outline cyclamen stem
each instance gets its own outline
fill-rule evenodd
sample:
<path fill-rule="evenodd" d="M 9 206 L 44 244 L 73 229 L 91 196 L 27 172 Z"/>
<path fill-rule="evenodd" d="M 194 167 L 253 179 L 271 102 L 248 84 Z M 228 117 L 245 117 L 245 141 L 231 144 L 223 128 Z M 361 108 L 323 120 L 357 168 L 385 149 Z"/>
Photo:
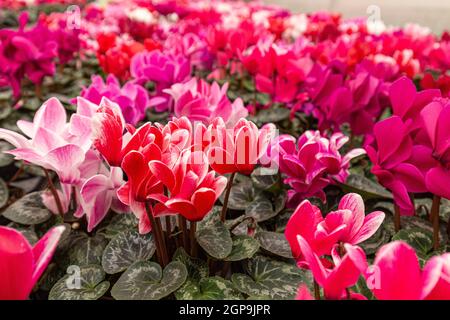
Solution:
<path fill-rule="evenodd" d="M 197 222 L 193 221 L 191 221 L 190 224 L 190 242 L 191 256 L 195 258 L 197 254 L 197 247 L 196 236 L 196 232 Z"/>
<path fill-rule="evenodd" d="M 57 191 L 50 176 L 49 172 L 47 169 L 43 168 L 46 178 L 47 179 L 49 188 L 53 196 L 57 206 L 58 209 L 58 213 L 62 216 L 60 217 L 64 217 L 64 210 L 60 199 Z"/>
<path fill-rule="evenodd" d="M 161 243 L 161 236 L 157 227 L 156 222 L 151 209 L 150 206 L 149 202 L 145 202 L 146 211 L 150 221 L 152 228 L 152 232 L 154 239 L 156 247 L 156 252 L 157 260 L 160 265 L 163 265 L 163 260 L 162 256 L 163 256 L 162 250 L 163 251 Z"/>
<path fill-rule="evenodd" d="M 180 228 L 182 232 L 183 246 L 186 252 L 189 252 L 189 250 L 188 235 L 186 219 L 181 215 L 178 215 L 178 219 L 179 227 Z"/>
<path fill-rule="evenodd" d="M 221 221 L 224 222 L 225 222 L 227 210 L 228 202 L 231 190 L 233 183 L 234 178 L 236 173 L 234 171 L 231 175 L 229 180 L 227 184 L 225 196 L 221 214 Z"/>
<path fill-rule="evenodd" d="M 433 246 L 434 250 L 438 250 L 440 244 L 439 239 L 439 231 L 440 225 L 439 221 L 440 221 L 439 217 L 440 207 L 441 198 L 439 196 L 435 195 L 434 194 L 431 211 L 431 216 L 433 227 Z"/>
<path fill-rule="evenodd" d="M 394 204 L 394 227 L 396 232 L 398 232 L 401 228 L 401 224 L 400 209 L 397 204 Z"/>
<path fill-rule="evenodd" d="M 162 229 L 161 218 L 156 218 L 155 217 L 156 227 L 160 236 L 160 239 L 162 251 L 162 255 L 163 265 L 161 266 L 165 267 L 169 262 L 169 260 L 167 250 L 166 240 Z"/>

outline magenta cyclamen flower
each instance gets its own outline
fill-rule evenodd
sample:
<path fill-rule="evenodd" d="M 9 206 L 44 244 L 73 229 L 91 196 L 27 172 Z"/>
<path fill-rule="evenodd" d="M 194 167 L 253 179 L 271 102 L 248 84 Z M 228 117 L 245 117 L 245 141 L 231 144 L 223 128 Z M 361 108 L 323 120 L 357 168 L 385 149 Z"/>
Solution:
<path fill-rule="evenodd" d="M 2 226 L 0 227 L 0 300 L 23 300 L 27 299 L 34 286 L 39 279 L 49 263 L 58 244 L 60 238 L 65 229 L 64 225 L 53 228 L 49 231 L 32 247 L 26 238 L 17 230 Z"/>
<path fill-rule="evenodd" d="M 96 75 L 92 76 L 92 82 L 90 86 L 83 89 L 80 95 L 95 104 L 100 104 L 102 97 L 106 97 L 119 105 L 126 123 L 132 124 L 134 125 L 145 117 L 145 112 L 149 105 L 149 98 L 146 89 L 141 86 L 130 81 L 121 86 L 118 79 L 113 74 L 109 74 L 105 83 L 101 77 Z"/>
<path fill-rule="evenodd" d="M 215 82 L 210 85 L 202 79 L 193 78 L 185 83 L 180 83 L 174 84 L 171 88 L 164 91 L 172 97 L 174 104 L 173 112 L 176 117 L 181 117 L 186 116 L 192 121 L 200 121 L 208 125 L 217 117 L 221 117 L 228 126 L 233 126 L 238 120 L 247 116 L 248 112 L 240 98 L 231 103 L 227 96 L 228 83 L 221 87 Z"/>
<path fill-rule="evenodd" d="M 34 83 L 38 86 L 42 81 L 45 75 L 53 75 L 55 71 L 55 65 L 54 61 L 57 56 L 57 43 L 52 39 L 50 30 L 44 25 L 39 23 L 31 29 L 25 31 L 25 27 L 28 20 L 28 13 L 24 11 L 19 18 L 19 30 L 4 29 L 0 30 L 0 79 L 3 79 L 0 84 L 5 81 L 12 87 L 14 95 L 17 99 L 20 95 L 21 80 L 26 76 Z"/>
<path fill-rule="evenodd" d="M 142 52 L 135 55 L 132 59 L 130 69 L 132 77 L 136 79 L 137 83 L 143 84 L 149 81 L 153 82 L 155 86 L 155 93 L 151 100 L 151 106 L 154 106 L 157 111 L 164 111 L 170 108 L 170 96 L 162 90 L 170 88 L 173 84 L 185 82 L 189 79 L 191 72 L 191 66 L 189 61 L 186 57 L 179 55 L 175 55 L 163 53 L 160 51 L 152 51 L 150 52 Z"/>
<path fill-rule="evenodd" d="M 394 116 L 376 123 L 374 129 L 375 147 L 369 146 L 366 147 L 367 152 L 370 159 L 374 164 L 372 171 L 376 176 L 379 182 L 393 193 L 395 203 L 398 205 L 403 215 L 410 215 L 414 214 L 414 208 L 408 193 L 427 192 L 425 184 L 425 172 L 434 165 L 435 161 L 432 157 L 432 149 L 424 145 L 414 145 L 410 135 L 410 130 L 406 124 L 398 116 Z"/>
<path fill-rule="evenodd" d="M 423 269 L 421 270 L 417 256 L 413 249 L 407 244 L 401 241 L 395 241 L 383 246 L 377 253 L 373 266 L 369 269 L 366 275 L 368 286 L 372 291 L 377 299 L 382 300 L 446 300 L 450 299 L 450 254 L 448 253 L 439 256 L 435 256 L 428 260 Z"/>
<path fill-rule="evenodd" d="M 425 179 L 426 185 L 429 191 L 437 195 L 450 199 L 450 121 L 450 100 L 446 99 L 440 99 L 429 104 L 421 111 L 421 115 L 424 124 L 425 130 L 428 134 L 431 144 L 433 150 L 432 155 L 436 160 L 436 165 L 427 172 Z"/>
<path fill-rule="evenodd" d="M 287 135 L 282 135 L 275 139 L 270 148 L 269 155 L 279 166 L 280 172 L 286 176 L 284 182 L 293 189 L 288 191 L 289 201 L 289 206 L 294 207 L 305 198 L 314 196 L 325 200 L 325 195 L 323 188 L 332 182 L 332 178 L 341 182 L 345 181 L 348 175 L 348 169 L 350 164 L 350 160 L 365 153 L 364 149 L 357 148 L 352 150 L 343 157 L 338 150 L 348 141 L 348 137 L 340 133 L 333 134 L 330 139 L 322 136 L 319 131 L 306 131 L 296 142 L 294 137 Z"/>

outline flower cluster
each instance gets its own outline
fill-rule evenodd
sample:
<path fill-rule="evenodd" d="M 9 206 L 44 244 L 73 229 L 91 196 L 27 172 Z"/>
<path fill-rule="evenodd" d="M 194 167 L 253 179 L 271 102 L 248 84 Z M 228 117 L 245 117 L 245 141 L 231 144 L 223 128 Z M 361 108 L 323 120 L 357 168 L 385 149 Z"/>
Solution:
<path fill-rule="evenodd" d="M 372 171 L 377 177 L 380 183 L 393 192 L 395 202 L 403 215 L 412 215 L 415 211 L 410 195 L 416 193 L 430 192 L 441 197 L 450 198 L 450 189 L 447 182 L 449 175 L 449 154 L 450 150 L 448 142 L 450 138 L 448 130 L 450 104 L 448 99 L 442 98 L 439 89 L 430 89 L 417 92 L 413 82 L 406 78 L 401 78 L 392 85 L 389 94 L 393 110 L 393 116 L 376 123 L 374 127 L 372 143 L 366 147 L 367 152 L 374 165 Z"/>
<path fill-rule="evenodd" d="M 280 172 L 286 176 L 284 182 L 289 185 L 292 189 L 288 191 L 289 202 L 289 206 L 294 207 L 298 205 L 303 199 L 310 197 L 318 197 L 324 201 L 326 200 L 324 188 L 335 181 L 341 182 L 345 182 L 348 175 L 348 169 L 352 159 L 365 153 L 364 149 L 358 148 L 353 149 L 343 156 L 339 151 L 349 139 L 341 133 L 335 133 L 329 139 L 321 135 L 319 131 L 306 131 L 297 140 L 293 137 L 289 135 L 282 135 L 276 138 L 272 143 L 268 151 L 269 157 L 278 162 Z"/>

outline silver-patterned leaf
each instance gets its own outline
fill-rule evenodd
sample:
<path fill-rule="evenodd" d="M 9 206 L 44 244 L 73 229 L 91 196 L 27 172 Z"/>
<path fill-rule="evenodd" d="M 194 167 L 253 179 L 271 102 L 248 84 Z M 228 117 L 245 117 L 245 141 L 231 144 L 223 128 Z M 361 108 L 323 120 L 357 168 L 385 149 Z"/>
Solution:
<path fill-rule="evenodd" d="M 185 265 L 178 261 L 173 261 L 169 263 L 163 272 L 160 265 L 156 263 L 148 261 L 138 261 L 129 267 L 121 276 L 112 288 L 111 293 L 114 298 L 118 300 L 158 300 L 167 296 L 181 287 L 187 279 L 187 271 Z"/>
<path fill-rule="evenodd" d="M 44 222 L 48 220 L 53 214 L 46 208 L 42 202 L 41 192 L 34 192 L 29 194 L 28 194 L 16 201 L 3 212 L 3 216 L 8 219 L 12 221 L 20 224 L 29 225 L 39 224 Z"/>
<path fill-rule="evenodd" d="M 279 181 L 279 177 L 278 172 L 273 172 L 273 169 L 268 168 L 264 167 L 258 167 L 253 171 L 251 175 L 252 181 L 255 187 L 263 190 L 267 190 L 273 186 Z"/>
<path fill-rule="evenodd" d="M 224 259 L 230 254 L 233 244 L 230 233 L 223 222 L 220 219 L 220 211 L 218 207 L 214 207 L 212 211 L 198 224 L 198 229 L 196 233 L 196 238 L 199 245 L 212 257 L 216 259 Z"/>
<path fill-rule="evenodd" d="M 231 252 L 224 260 L 227 261 L 238 261 L 251 258 L 257 252 L 259 248 L 259 242 L 255 239 L 249 236 L 245 235 L 241 235 L 233 237 L 233 246 Z"/>
<path fill-rule="evenodd" d="M 109 288 L 110 284 L 108 281 L 103 281 L 105 277 L 105 274 L 100 265 L 87 265 L 78 269 L 74 268 L 72 273 L 66 275 L 62 278 L 54 285 L 49 294 L 49 300 L 97 300 L 105 294 Z"/>
<path fill-rule="evenodd" d="M 339 183 L 343 190 L 347 192 L 355 192 L 359 194 L 366 199 L 375 198 L 379 198 L 392 199 L 392 194 L 387 190 L 379 184 L 369 179 L 362 175 L 350 174 L 347 178 L 345 183 Z"/>
<path fill-rule="evenodd" d="M 3 152 L 11 150 L 15 147 L 5 141 L 0 141 L 0 167 L 4 167 L 10 165 L 14 160 L 14 156 L 11 155 Z"/>
<path fill-rule="evenodd" d="M 253 218 L 258 222 L 266 221 L 273 217 L 277 215 L 277 213 L 274 209 L 271 200 L 267 199 L 263 194 L 259 194 L 245 209 L 245 215 Z"/>
<path fill-rule="evenodd" d="M 137 230 L 126 230 L 116 235 L 108 244 L 103 252 L 102 261 L 102 265 L 106 273 L 113 274 L 126 270 L 129 266 L 138 261 L 145 261 L 150 259 L 153 255 L 156 248 L 152 234 L 141 235 Z"/>
<path fill-rule="evenodd" d="M 394 235 L 392 239 L 393 241 L 397 240 L 401 240 L 407 243 L 413 247 L 418 253 L 425 255 L 432 249 L 433 245 L 433 237 L 431 233 L 423 229 L 415 228 L 408 229 L 403 229 L 398 232 Z"/>
<path fill-rule="evenodd" d="M 243 181 L 234 185 L 231 189 L 229 198 L 228 203 L 228 208 L 235 210 L 245 210 L 250 203 L 254 200 L 255 196 L 255 191 L 251 181 Z M 220 198 L 223 204 L 224 192 Z"/>
<path fill-rule="evenodd" d="M 282 233 L 266 231 L 261 231 L 256 234 L 256 238 L 257 238 L 262 248 L 272 254 L 286 258 L 293 258 L 291 250 L 289 243 L 286 239 L 285 235 Z"/>
<path fill-rule="evenodd" d="M 212 277 L 203 278 L 198 281 L 193 281 L 189 279 L 186 282 L 180 289 L 176 291 L 175 295 L 178 300 L 237 300 L 242 298 L 240 293 L 234 286 L 232 282 L 217 276 Z"/>
<path fill-rule="evenodd" d="M 181 247 L 176 250 L 173 256 L 173 261 L 178 261 L 184 264 L 187 270 L 189 279 L 196 281 L 198 281 L 202 278 L 208 277 L 209 273 L 209 268 L 205 260 L 190 257 L 182 247 Z"/>
<path fill-rule="evenodd" d="M 9 191 L 8 187 L 4 181 L 4 180 L 0 178 L 0 208 L 4 207 L 7 203 L 9 198 Z"/>
<path fill-rule="evenodd" d="M 270 299 L 294 299 L 298 288 L 301 283 L 308 285 L 312 283 L 312 276 L 308 270 L 299 269 L 297 266 L 278 261 L 272 260 L 266 257 L 258 256 L 248 261 L 248 274 L 234 273 L 231 278 L 233 283 L 238 290 L 250 296 L 256 296 L 270 297 Z"/>
<path fill-rule="evenodd" d="M 137 229 L 138 225 L 138 219 L 132 214 L 115 214 L 112 218 L 108 225 L 98 231 L 105 235 L 105 237 L 112 239 L 114 237 L 119 233 L 128 230 L 132 230 Z"/>
<path fill-rule="evenodd" d="M 84 237 L 76 241 L 70 251 L 70 258 L 71 264 L 81 266 L 94 264 L 101 265 L 103 252 L 108 242 L 103 236 L 99 234 L 93 237 Z"/>

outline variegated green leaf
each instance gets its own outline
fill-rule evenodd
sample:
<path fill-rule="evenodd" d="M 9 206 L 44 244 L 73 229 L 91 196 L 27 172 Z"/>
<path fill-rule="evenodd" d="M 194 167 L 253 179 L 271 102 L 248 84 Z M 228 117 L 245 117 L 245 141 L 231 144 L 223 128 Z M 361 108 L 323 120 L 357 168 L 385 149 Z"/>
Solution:
<path fill-rule="evenodd" d="M 9 198 L 9 191 L 8 187 L 4 181 L 4 180 L 0 178 L 0 208 L 4 207 L 7 203 Z"/>
<path fill-rule="evenodd" d="M 363 198 L 367 199 L 376 198 L 383 198 L 392 199 L 392 195 L 389 191 L 384 188 L 379 184 L 369 179 L 362 175 L 350 174 L 347 178 L 346 183 L 340 183 L 340 185 L 345 192 L 354 192 L 360 194 Z"/>
<path fill-rule="evenodd" d="M 404 241 L 410 245 L 419 253 L 425 255 L 431 250 L 433 245 L 432 234 L 427 231 L 423 229 L 415 228 L 408 229 L 403 229 L 398 232 L 393 236 L 392 241 L 399 240 Z"/>
<path fill-rule="evenodd" d="M 178 300 L 236 300 L 242 298 L 242 297 L 239 291 L 235 289 L 233 283 L 220 277 L 214 276 L 216 277 L 201 278 L 198 282 L 188 279 L 186 283 L 174 294 Z"/>
<path fill-rule="evenodd" d="M 242 292 L 250 296 L 257 296 L 270 297 L 270 299 L 293 299 L 295 296 L 300 283 L 311 284 L 312 278 L 309 271 L 301 269 L 294 265 L 272 260 L 266 257 L 258 256 L 248 262 L 248 271 L 249 275 L 238 273 L 232 274 L 232 281 L 236 288 Z"/>
<path fill-rule="evenodd" d="M 107 240 L 101 235 L 97 235 L 93 237 L 85 237 L 81 238 L 75 242 L 70 250 L 70 258 L 71 264 L 81 266 L 94 264 L 101 265 L 103 252 L 107 244 Z"/>
<path fill-rule="evenodd" d="M 29 194 L 28 194 L 16 201 L 3 212 L 3 216 L 8 219 L 12 221 L 20 224 L 29 225 L 33 225 L 42 223 L 48 220 L 53 214 L 46 208 L 42 202 L 41 193 L 39 192 L 34 192 Z"/>
<path fill-rule="evenodd" d="M 0 167 L 4 167 L 10 165 L 14 160 L 14 156 L 11 155 L 3 152 L 13 149 L 13 146 L 5 141 L 0 141 Z"/>
<path fill-rule="evenodd" d="M 67 275 L 62 278 L 54 285 L 49 294 L 49 300 L 97 300 L 105 294 L 109 288 L 110 284 L 108 281 L 103 281 L 105 277 L 105 274 L 100 265 L 87 265 L 78 269 L 74 268 L 72 273 Z"/>
<path fill-rule="evenodd" d="M 262 248 L 272 254 L 286 258 L 293 258 L 290 246 L 283 233 L 272 232 L 268 231 L 261 231 L 256 234 L 256 238 L 257 238 Z"/>
<path fill-rule="evenodd" d="M 212 257 L 216 259 L 223 259 L 227 257 L 230 253 L 232 249 L 233 244 L 230 233 L 223 222 L 221 222 L 220 217 L 220 211 L 216 206 L 198 225 L 198 229 L 196 233 L 196 238 L 199 245 Z"/>
<path fill-rule="evenodd" d="M 102 261 L 102 265 L 105 271 L 110 274 L 114 274 L 126 270 L 131 265 L 137 261 L 145 261 L 150 259 L 153 255 L 156 249 L 152 234 L 141 235 L 137 230 L 126 230 L 116 235 L 108 244 L 103 252 Z"/>
<path fill-rule="evenodd" d="M 163 272 L 160 265 L 156 263 L 147 261 L 138 261 L 129 267 L 121 276 L 112 288 L 111 293 L 114 298 L 118 300 L 158 300 L 167 296 L 181 287 L 186 280 L 187 276 L 187 271 L 185 265 L 178 261 L 174 261 L 168 264 Z"/>
<path fill-rule="evenodd" d="M 251 258 L 258 251 L 259 247 L 259 242 L 255 239 L 249 236 L 245 235 L 233 236 L 233 244 L 231 252 L 224 260 L 227 261 L 238 261 Z"/>

